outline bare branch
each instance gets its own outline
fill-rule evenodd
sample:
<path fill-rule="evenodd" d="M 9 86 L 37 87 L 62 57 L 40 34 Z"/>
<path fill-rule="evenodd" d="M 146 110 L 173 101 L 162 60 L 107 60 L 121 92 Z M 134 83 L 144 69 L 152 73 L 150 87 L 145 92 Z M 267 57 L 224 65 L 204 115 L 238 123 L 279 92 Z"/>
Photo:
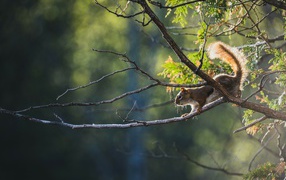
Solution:
<path fill-rule="evenodd" d="M 232 132 L 235 133 L 245 130 L 250 127 L 254 125 L 267 119 L 267 117 L 265 116 L 262 117 L 249 124 L 234 131 Z"/>
<path fill-rule="evenodd" d="M 130 123 L 124 124 L 81 124 L 79 125 L 63 122 L 40 119 L 28 116 L 20 113 L 20 112 L 24 112 L 24 110 L 20 111 L 12 111 L 4 109 L 0 107 L 0 114 L 7 114 L 12 116 L 18 118 L 35 122 L 45 124 L 53 125 L 57 125 L 67 127 L 73 129 L 90 128 L 99 129 L 103 129 L 118 128 L 122 129 L 134 127 L 150 126 L 168 124 L 176 122 L 180 122 L 185 121 L 193 117 L 198 115 L 203 112 L 211 109 L 219 104 L 223 103 L 225 101 L 221 98 L 203 107 L 201 112 L 197 112 L 191 113 L 183 117 L 175 117 L 171 118 L 148 121 L 134 120 L 135 121 Z M 46 107 L 64 107 L 70 105 L 76 105 L 74 104 L 49 104 L 51 105 L 46 105 Z M 45 108 L 45 106 L 41 106 L 43 107 L 32 107 L 29 109 L 44 108 Z M 81 105 L 89 105 L 87 104 L 78 104 Z"/>
<path fill-rule="evenodd" d="M 278 129 L 277 127 L 278 122 L 276 123 L 275 121 L 274 123 L 274 128 L 277 134 L 278 134 L 277 139 L 277 147 L 279 151 L 279 155 L 281 158 L 285 158 L 283 156 L 283 152 L 285 149 L 285 145 L 286 145 L 284 142 L 282 146 L 281 144 L 281 134 Z"/>
<path fill-rule="evenodd" d="M 22 110 L 15 111 L 15 112 L 20 113 L 26 112 L 31 110 L 38 109 L 50 108 L 57 107 L 64 107 L 81 106 L 99 106 L 97 105 L 112 103 L 123 98 L 127 96 L 141 92 L 151 88 L 158 85 L 158 83 L 154 83 L 149 85 L 148 85 L 144 87 L 131 91 L 124 93 L 118 96 L 108 100 L 105 100 L 97 102 L 93 102 L 83 103 L 78 102 L 62 103 L 64 104 L 58 103 L 53 103 L 45 105 L 33 106 L 30 107 Z"/>

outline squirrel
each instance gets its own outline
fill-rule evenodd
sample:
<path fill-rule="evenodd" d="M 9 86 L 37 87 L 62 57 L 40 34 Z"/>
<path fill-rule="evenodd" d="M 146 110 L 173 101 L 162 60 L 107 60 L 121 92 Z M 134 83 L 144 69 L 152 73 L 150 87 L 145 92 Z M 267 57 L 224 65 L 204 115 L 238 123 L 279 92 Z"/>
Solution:
<path fill-rule="evenodd" d="M 246 59 L 243 53 L 236 48 L 231 47 L 219 41 L 211 44 L 208 49 L 208 55 L 211 60 L 217 58 L 222 60 L 230 65 L 233 71 L 234 75 L 223 74 L 219 74 L 214 77 L 214 80 L 221 84 L 230 94 L 236 97 L 241 97 L 241 92 L 243 89 L 243 84 L 246 79 L 248 72 L 246 65 Z M 200 87 L 194 88 L 181 88 L 180 92 L 177 95 L 175 99 L 175 105 L 182 106 L 191 105 L 192 109 L 191 113 L 196 111 L 200 112 L 204 105 L 214 101 L 219 98 L 222 97 L 219 92 L 209 85 L 205 85 Z"/>

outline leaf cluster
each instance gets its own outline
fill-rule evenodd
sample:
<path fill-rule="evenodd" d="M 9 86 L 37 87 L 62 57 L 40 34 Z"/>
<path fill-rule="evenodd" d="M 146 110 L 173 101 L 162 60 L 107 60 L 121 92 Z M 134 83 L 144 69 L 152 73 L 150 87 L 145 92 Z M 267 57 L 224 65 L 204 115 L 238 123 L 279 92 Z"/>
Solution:
<path fill-rule="evenodd" d="M 186 66 L 179 62 L 175 62 L 169 55 L 169 57 L 162 66 L 164 70 L 157 75 L 162 76 L 167 79 L 168 79 L 169 82 L 175 84 L 198 84 L 203 82 L 204 81 Z M 227 64 L 220 61 L 216 62 L 211 61 L 206 55 L 204 52 L 203 59 L 203 63 L 200 69 L 206 72 L 212 77 L 213 77 L 217 74 L 222 73 L 231 73 L 231 67 Z M 195 64 L 196 64 L 198 68 L 201 62 L 199 61 L 202 55 L 202 51 L 198 51 L 200 52 L 190 53 L 187 57 Z"/>
<path fill-rule="evenodd" d="M 166 5 L 169 7 L 176 7 L 173 11 L 173 8 L 169 8 L 167 12 L 166 17 L 170 15 L 173 12 L 174 17 L 172 23 L 178 23 L 183 27 L 185 27 L 188 23 L 188 13 L 191 13 L 191 16 L 195 16 L 199 15 L 204 17 L 202 18 L 207 18 L 212 19 L 216 22 L 218 22 L 227 18 L 230 18 L 226 13 L 233 10 L 235 6 L 235 1 L 231 0 L 224 0 L 220 1 L 214 0 L 207 0 L 202 2 L 198 1 L 199 2 L 188 3 L 188 1 L 182 0 L 166 0 Z M 184 3 L 185 3 L 183 6 L 179 6 Z"/>
<path fill-rule="evenodd" d="M 264 164 L 246 174 L 245 174 L 243 178 L 246 180 L 261 179 L 269 180 L 273 180 L 280 179 L 280 176 L 283 174 L 285 174 L 285 162 L 283 162 L 279 163 L 276 167 L 276 165 L 269 162 L 268 162 Z"/>
<path fill-rule="evenodd" d="M 268 68 L 272 71 L 286 71 L 286 52 L 284 52 L 281 50 L 276 49 L 272 49 L 268 51 L 268 53 L 273 55 L 274 57 L 268 62 L 272 65 Z M 280 88 L 285 88 L 286 86 L 286 73 L 281 73 L 283 74 L 280 74 L 279 78 L 276 79 L 275 84 L 276 84 L 282 87 Z"/>
<path fill-rule="evenodd" d="M 175 8 L 174 13 L 174 17 L 172 23 L 179 23 L 183 28 L 187 23 L 187 22 L 186 18 L 188 13 L 188 9 L 193 9 L 193 5 L 191 4 L 186 4 L 186 5 Z M 185 0 L 166 0 L 166 5 L 169 6 L 175 6 L 185 2 Z M 166 16 L 167 17 L 173 11 L 170 9 L 168 9 Z"/>

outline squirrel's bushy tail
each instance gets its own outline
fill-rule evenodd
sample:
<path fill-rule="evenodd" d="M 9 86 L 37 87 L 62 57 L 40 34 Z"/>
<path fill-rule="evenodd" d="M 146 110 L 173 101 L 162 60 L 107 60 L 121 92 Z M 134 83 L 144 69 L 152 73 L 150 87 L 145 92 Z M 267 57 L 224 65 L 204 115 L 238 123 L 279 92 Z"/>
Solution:
<path fill-rule="evenodd" d="M 236 48 L 231 47 L 221 42 L 215 42 L 209 46 L 208 51 L 209 58 L 212 59 L 218 58 L 227 63 L 230 64 L 231 67 L 235 74 L 234 77 L 238 79 L 240 83 L 240 87 L 241 91 L 243 89 L 242 86 L 248 74 L 248 71 L 246 65 L 247 60 L 246 59 L 243 53 L 241 52 Z"/>

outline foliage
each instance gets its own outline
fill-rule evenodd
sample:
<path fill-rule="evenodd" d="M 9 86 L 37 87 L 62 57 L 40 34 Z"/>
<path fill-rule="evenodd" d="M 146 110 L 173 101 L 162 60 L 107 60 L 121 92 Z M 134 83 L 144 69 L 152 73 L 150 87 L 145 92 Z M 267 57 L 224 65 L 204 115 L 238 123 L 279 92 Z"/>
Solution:
<path fill-rule="evenodd" d="M 283 90 L 286 86 L 286 73 L 285 75 L 286 67 L 286 52 L 284 52 L 281 50 L 275 49 L 271 49 L 273 50 L 269 50 L 268 53 L 273 55 L 274 57 L 268 62 L 272 65 L 268 68 L 272 71 L 280 71 L 283 73 L 279 76 L 280 77 L 276 79 L 275 84 L 279 85 Z M 284 74 L 283 72 L 284 70 Z"/>
<path fill-rule="evenodd" d="M 189 8 L 192 9 L 193 7 L 193 5 L 189 4 L 190 5 L 181 6 L 175 9 L 174 12 L 175 17 L 174 18 L 172 22 L 175 23 L 180 23 L 183 28 L 187 23 L 187 22 L 186 18 L 188 14 L 188 10 Z M 166 0 L 166 5 L 168 6 L 172 6 L 177 5 L 181 3 L 183 3 L 186 1 L 184 0 Z M 166 17 L 171 13 L 171 9 L 169 9 L 167 15 L 166 13 Z"/>
<path fill-rule="evenodd" d="M 158 75 L 168 79 L 170 83 L 177 84 L 197 84 L 203 82 L 201 78 L 199 77 L 187 67 L 181 63 L 177 62 L 174 62 L 172 58 L 169 55 L 169 57 L 162 66 L 164 68 L 162 72 L 158 74 Z M 205 53 L 204 52 L 203 59 L 203 63 L 201 69 L 205 71 L 212 77 L 217 74 L 222 73 L 231 73 L 231 69 L 229 65 L 220 61 L 214 62 L 209 60 Z M 189 53 L 188 57 L 194 64 L 198 66 L 201 64 L 200 60 L 202 56 L 202 52 L 200 51 L 201 52 Z M 172 91 L 176 89 L 172 88 L 168 88 L 168 90 Z"/>
<path fill-rule="evenodd" d="M 273 49 L 265 51 L 269 54 L 274 56 L 269 61 L 270 66 L 269 67 L 270 72 L 266 72 L 265 75 L 266 76 L 273 73 L 274 74 L 279 74 L 279 76 L 274 76 L 274 77 L 271 89 L 267 90 L 266 89 L 261 91 L 260 90 L 260 95 L 256 95 L 256 100 L 258 100 L 261 104 L 265 104 L 266 105 L 272 109 L 279 111 L 283 111 L 286 112 L 285 104 L 286 104 L 285 92 L 286 84 L 286 68 L 285 53 L 280 50 L 276 49 Z M 249 111 L 245 111 L 245 119 L 244 117 L 245 124 L 250 124 L 253 120 L 252 113 L 252 115 L 247 115 Z M 266 127 L 270 124 L 266 124 L 263 126 L 254 126 L 253 128 L 258 129 L 254 132 L 257 132 L 260 128 L 265 127 Z M 256 86 L 252 86 L 253 88 L 257 88 L 257 84 Z M 250 134 L 254 135 L 253 130 Z M 269 78 L 266 79 L 269 80 Z"/>
<path fill-rule="evenodd" d="M 166 5 L 169 6 L 173 7 L 174 6 L 178 6 L 174 11 L 174 17 L 172 22 L 175 23 L 179 23 L 182 27 L 187 26 L 188 22 L 187 18 L 191 16 L 187 16 L 190 11 L 193 16 L 201 15 L 199 16 L 204 16 L 204 18 L 213 18 L 215 22 L 219 23 L 221 21 L 227 20 L 225 15 L 233 10 L 234 4 L 237 1 L 229 0 L 224 0 L 220 1 L 214 0 L 208 0 L 204 2 L 190 3 L 188 3 L 184 0 L 166 0 Z M 172 9 L 168 9 L 167 16 L 172 12 Z M 179 6 L 184 3 L 186 3 L 184 6 Z"/>
<path fill-rule="evenodd" d="M 244 179 L 249 180 L 256 179 L 254 178 L 265 179 L 272 179 L 276 176 L 274 176 L 274 171 L 275 165 L 270 163 L 266 163 L 264 164 L 250 172 L 244 176 Z"/>
<path fill-rule="evenodd" d="M 192 71 L 181 63 L 174 62 L 172 58 L 169 55 L 169 57 L 162 66 L 165 69 L 160 73 L 157 75 L 162 76 L 169 79 L 170 83 L 174 83 L 172 84 L 178 83 L 182 84 L 188 82 L 188 83 L 192 83 L 193 75 Z"/>
<path fill-rule="evenodd" d="M 285 174 L 285 162 L 283 162 L 279 163 L 276 167 L 276 165 L 269 162 L 268 162 L 264 164 L 259 166 L 259 167 L 244 175 L 244 179 L 247 180 L 259 179 L 272 180 L 277 180 L 282 178 L 283 176 L 281 177 L 282 174 Z"/>

